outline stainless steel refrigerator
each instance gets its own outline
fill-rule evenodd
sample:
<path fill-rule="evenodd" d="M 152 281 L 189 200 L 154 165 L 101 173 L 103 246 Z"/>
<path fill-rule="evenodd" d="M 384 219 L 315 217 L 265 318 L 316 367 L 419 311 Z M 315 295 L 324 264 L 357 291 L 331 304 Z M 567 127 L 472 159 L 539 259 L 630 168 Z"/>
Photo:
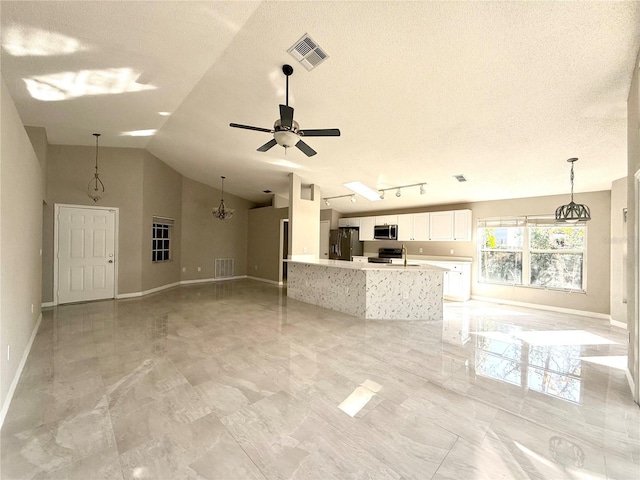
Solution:
<path fill-rule="evenodd" d="M 359 241 L 359 231 L 355 228 L 341 228 L 337 230 L 330 230 L 329 259 L 352 261 L 354 256 L 360 256 L 363 252 L 363 242 Z"/>

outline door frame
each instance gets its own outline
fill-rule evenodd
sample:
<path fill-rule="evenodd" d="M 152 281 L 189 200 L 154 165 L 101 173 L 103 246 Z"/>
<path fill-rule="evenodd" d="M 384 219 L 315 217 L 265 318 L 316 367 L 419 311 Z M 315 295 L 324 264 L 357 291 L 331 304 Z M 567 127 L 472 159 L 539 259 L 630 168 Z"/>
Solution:
<path fill-rule="evenodd" d="M 279 261 L 278 266 L 279 264 L 278 283 L 280 285 L 284 285 L 283 273 L 284 255 L 285 254 L 284 249 L 285 232 L 284 227 L 285 222 L 289 225 L 289 219 L 287 218 L 280 219 L 279 232 L 280 232 L 279 239 Z M 288 251 L 287 253 L 287 259 L 288 257 Z"/>
<path fill-rule="evenodd" d="M 118 261 L 119 257 L 118 253 L 119 225 L 119 207 L 110 207 L 83 205 L 65 204 L 56 203 L 54 206 L 54 243 L 53 288 L 53 306 L 58 305 L 58 289 L 59 259 L 58 255 L 59 249 L 58 240 L 59 226 L 59 218 L 60 208 L 73 208 L 85 210 L 90 209 L 106 210 L 115 212 L 114 227 L 114 300 L 118 295 Z"/>
<path fill-rule="evenodd" d="M 630 338 L 630 343 L 634 344 L 634 354 L 635 358 L 630 361 L 635 362 L 634 368 L 635 372 L 631 372 L 627 367 L 627 373 L 630 377 L 633 397 L 636 403 L 640 405 L 640 304 L 640 243 L 638 240 L 640 232 L 640 169 L 634 174 L 634 207 L 635 213 L 633 239 L 634 259 L 634 283 L 635 287 L 632 294 L 634 297 L 634 313 L 632 318 L 628 319 L 628 323 L 635 322 L 635 338 Z M 626 232 L 630 236 L 631 232 Z"/>

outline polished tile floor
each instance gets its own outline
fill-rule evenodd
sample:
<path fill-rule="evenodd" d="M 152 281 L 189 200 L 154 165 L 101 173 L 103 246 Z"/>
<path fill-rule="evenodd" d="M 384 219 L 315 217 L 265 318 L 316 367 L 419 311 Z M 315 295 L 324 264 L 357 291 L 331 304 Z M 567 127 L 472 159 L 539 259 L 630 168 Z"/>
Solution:
<path fill-rule="evenodd" d="M 640 479 L 640 409 L 633 403 L 624 373 L 626 332 L 595 319 L 477 302 L 446 303 L 444 322 L 366 321 L 288 299 L 281 288 L 249 280 L 177 288 L 143 298 L 61 306 L 45 313 L 2 431 L 2 479 L 50 478 L 59 479 L 421 479 Z"/>

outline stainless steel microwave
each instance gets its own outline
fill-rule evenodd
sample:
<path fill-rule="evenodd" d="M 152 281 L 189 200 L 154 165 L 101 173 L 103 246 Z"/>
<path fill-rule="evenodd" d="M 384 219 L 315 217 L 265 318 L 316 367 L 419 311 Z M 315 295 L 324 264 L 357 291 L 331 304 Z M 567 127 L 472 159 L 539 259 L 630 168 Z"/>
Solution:
<path fill-rule="evenodd" d="M 397 232 L 398 228 L 397 225 L 376 225 L 374 228 L 374 239 L 385 240 L 397 240 Z"/>

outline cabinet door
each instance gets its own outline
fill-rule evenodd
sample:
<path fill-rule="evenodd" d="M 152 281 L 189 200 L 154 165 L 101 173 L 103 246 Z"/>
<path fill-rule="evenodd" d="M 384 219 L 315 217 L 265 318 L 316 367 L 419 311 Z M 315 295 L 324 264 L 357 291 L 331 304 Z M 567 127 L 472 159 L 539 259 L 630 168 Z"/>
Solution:
<path fill-rule="evenodd" d="M 340 227 L 345 227 L 349 226 L 349 220 L 351 219 L 345 218 L 340 218 L 338 221 L 339 228 Z"/>
<path fill-rule="evenodd" d="M 448 277 L 448 290 L 447 295 L 451 297 L 455 297 L 456 299 L 460 299 L 464 297 L 463 273 L 459 271 L 447 271 Z"/>
<path fill-rule="evenodd" d="M 454 212 L 454 240 L 459 241 L 471 241 L 472 227 L 472 219 L 471 210 L 458 210 Z"/>
<path fill-rule="evenodd" d="M 351 227 L 360 227 L 360 224 L 361 218 L 351 218 L 350 217 L 348 226 Z"/>
<path fill-rule="evenodd" d="M 413 225 L 414 215 L 412 214 L 403 214 L 397 216 L 398 234 L 398 241 L 409 241 L 414 240 L 414 223 Z"/>
<path fill-rule="evenodd" d="M 376 218 L 376 225 L 394 225 L 398 223 L 398 215 L 386 215 L 382 216 L 378 216 L 374 218 Z"/>
<path fill-rule="evenodd" d="M 435 241 L 442 241 L 453 240 L 454 216 L 454 211 L 445 211 L 443 212 L 434 212 L 430 213 L 430 240 Z"/>
<path fill-rule="evenodd" d="M 413 241 L 429 241 L 429 213 L 420 213 L 418 214 L 413 214 Z"/>
<path fill-rule="evenodd" d="M 359 238 L 362 241 L 374 241 L 374 229 L 376 217 L 371 217 L 363 217 L 360 219 Z"/>

